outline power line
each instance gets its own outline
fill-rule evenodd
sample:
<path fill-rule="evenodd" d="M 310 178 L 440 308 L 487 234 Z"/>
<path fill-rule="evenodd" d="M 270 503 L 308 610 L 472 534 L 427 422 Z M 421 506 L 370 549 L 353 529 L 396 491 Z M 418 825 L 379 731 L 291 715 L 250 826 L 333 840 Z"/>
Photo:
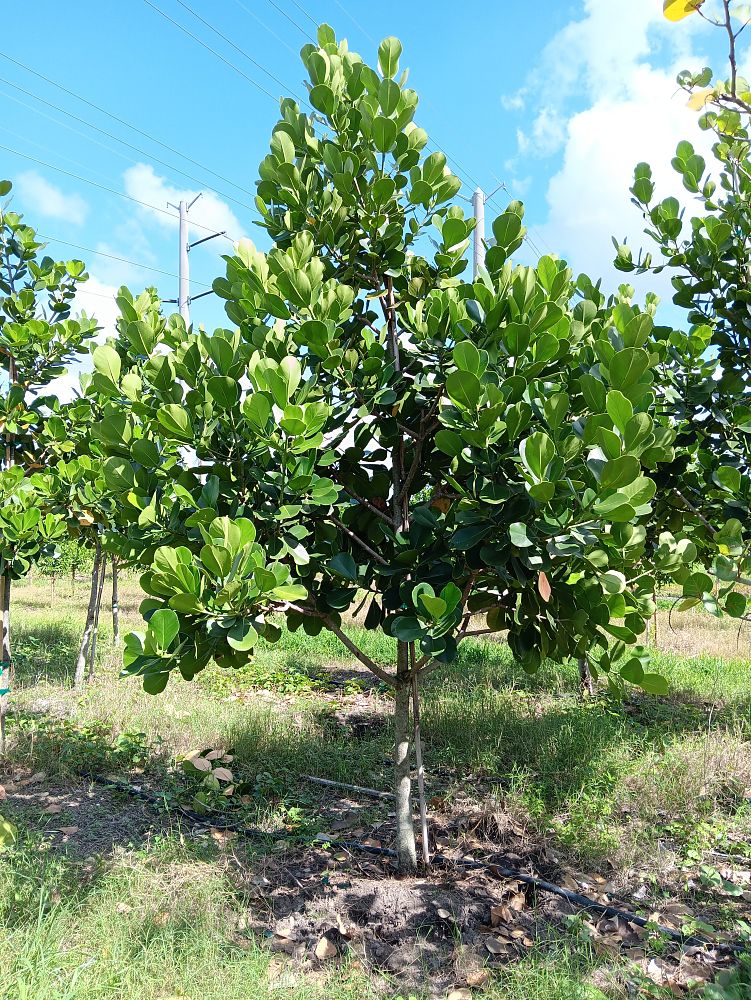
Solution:
<path fill-rule="evenodd" d="M 205 26 L 228 44 L 237 52 L 272 80 L 281 86 L 284 91 L 288 89 L 286 84 L 246 52 L 224 33 L 203 17 L 188 4 L 182 0 L 176 0 L 177 3 L 195 17 Z M 299 100 L 301 99 L 293 92 L 293 95 Z"/>
<path fill-rule="evenodd" d="M 93 248 L 82 245 L 47 234 L 38 233 L 35 235 L 44 240 L 54 242 L 116 261 L 128 264 L 137 268 L 143 269 L 174 278 L 178 278 L 177 274 L 154 266 L 142 263 Z M 194 282 L 206 288 L 211 288 L 211 285 L 203 282 Z"/>
<path fill-rule="evenodd" d="M 119 143 L 176 173 L 180 174 L 220 196 L 248 210 L 252 210 L 251 206 L 220 190 L 211 188 L 198 178 L 165 161 L 145 150 L 112 133 L 93 124 L 65 109 L 0 76 L 0 82 L 5 84 L 29 96 L 34 100 L 54 109 L 89 128 Z M 83 133 L 50 116 L 44 115 L 50 120 L 93 142 L 97 142 Z M 97 143 L 103 148 L 122 156 L 132 163 L 136 162 L 126 157 L 121 153 L 101 143 Z M 43 114 L 30 106 L 14 98 L 10 95 L 6 95 L 38 114 Z"/>
<path fill-rule="evenodd" d="M 176 0 L 180 5 L 216 35 L 221 38 L 236 51 L 282 88 L 283 92 L 291 92 L 297 101 L 309 108 L 312 106 L 298 95 L 281 80 L 268 70 L 260 63 L 249 55 L 231 39 L 182 0 Z M 169 16 L 150 0 L 143 0 L 150 6 L 173 24 L 179 28 L 241 75 L 253 85 L 269 96 L 277 103 L 278 99 L 257 83 L 223 55 Z"/>
<path fill-rule="evenodd" d="M 306 17 L 310 20 L 314 27 L 318 28 L 318 23 L 301 4 L 296 1 L 298 0 L 291 0 L 294 6 Z M 289 20 L 299 28 L 303 33 L 307 35 L 307 32 L 304 31 L 297 22 L 292 19 L 274 0 L 268 0 L 268 2 L 284 15 Z M 307 37 L 312 37 L 308 35 Z"/>
<path fill-rule="evenodd" d="M 145 131 L 105 109 L 7 54 L 0 50 L 1 57 L 95 110 L 185 160 L 195 166 L 241 191 L 252 196 L 253 192 L 219 173 L 209 168 L 177 149 L 154 137 Z"/>
<path fill-rule="evenodd" d="M 145 202 L 126 193 L 102 184 L 37 158 L 30 155 L 0 144 L 0 149 L 58 172 L 126 200 L 175 219 L 179 218 L 165 209 Z M 216 232 L 213 228 L 197 223 L 193 223 L 199 228 L 211 233 Z M 224 236 L 231 243 L 237 242 L 231 236 Z"/>
<path fill-rule="evenodd" d="M 376 40 L 367 30 L 339 0 L 334 0 L 337 6 L 352 22 L 372 44 L 377 44 Z"/>
<path fill-rule="evenodd" d="M 179 22 L 175 20 L 150 0 L 142 0 L 151 8 L 161 16 L 190 37 L 200 45 L 212 53 L 226 65 L 232 69 L 253 86 L 277 103 L 277 98 L 269 91 L 256 81 L 254 80 L 217 50 L 204 41 Z"/>
<path fill-rule="evenodd" d="M 253 12 L 242 0 L 235 0 L 236 3 L 246 14 L 252 18 L 283 45 L 294 55 L 297 57 L 298 53 L 286 40 L 279 35 Z"/>

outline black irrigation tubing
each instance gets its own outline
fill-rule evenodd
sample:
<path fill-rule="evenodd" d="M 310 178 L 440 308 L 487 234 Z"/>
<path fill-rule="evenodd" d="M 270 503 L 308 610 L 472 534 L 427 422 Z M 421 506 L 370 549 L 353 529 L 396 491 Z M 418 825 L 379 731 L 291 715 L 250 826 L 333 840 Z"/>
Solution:
<path fill-rule="evenodd" d="M 148 792 L 126 783 L 91 773 L 81 772 L 81 776 L 95 783 L 123 792 L 147 802 L 165 807 L 168 812 L 177 812 L 181 815 L 199 824 L 221 831 L 231 831 L 253 838 L 263 839 L 284 837 L 288 836 L 288 831 L 283 829 L 267 830 L 238 823 L 226 822 L 217 823 L 212 821 L 211 817 L 179 805 L 170 807 L 164 796 Z"/>
<path fill-rule="evenodd" d="M 653 922 L 632 912 L 594 900 L 589 897 L 561 886 L 491 861 L 487 862 L 448 858 L 440 854 L 433 854 L 432 863 L 445 867 L 453 866 L 473 870 L 485 870 L 494 875 L 518 881 L 567 900 L 583 909 L 598 911 L 607 916 L 619 918 L 643 928 L 650 928 L 682 945 L 720 948 L 736 953 L 749 952 L 750 946 L 741 942 L 725 941 L 716 941 L 696 935 L 687 935 L 668 927 Z M 176 811 L 197 823 L 210 826 L 215 829 L 232 831 L 253 838 L 269 838 L 287 836 L 287 830 L 267 831 L 237 823 L 212 823 L 207 816 L 177 805 Z M 126 793 L 152 803 L 167 806 L 164 797 L 150 793 L 129 784 L 97 775 L 85 773 L 81 775 L 94 782 Z M 397 857 L 397 851 L 355 841 L 332 839 L 332 846 L 393 859 Z"/>

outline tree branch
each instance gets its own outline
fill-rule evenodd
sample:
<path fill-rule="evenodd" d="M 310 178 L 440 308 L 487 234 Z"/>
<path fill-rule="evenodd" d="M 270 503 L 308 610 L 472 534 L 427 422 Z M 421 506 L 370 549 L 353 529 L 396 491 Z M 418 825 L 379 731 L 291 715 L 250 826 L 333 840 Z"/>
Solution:
<path fill-rule="evenodd" d="M 328 519 L 343 531 L 377 562 L 381 565 L 388 565 L 388 561 L 384 558 L 354 532 L 336 517 L 329 515 Z"/>
<path fill-rule="evenodd" d="M 359 661 L 385 683 L 393 687 L 396 685 L 396 678 L 365 654 L 330 618 L 322 615 L 325 625 Z"/>

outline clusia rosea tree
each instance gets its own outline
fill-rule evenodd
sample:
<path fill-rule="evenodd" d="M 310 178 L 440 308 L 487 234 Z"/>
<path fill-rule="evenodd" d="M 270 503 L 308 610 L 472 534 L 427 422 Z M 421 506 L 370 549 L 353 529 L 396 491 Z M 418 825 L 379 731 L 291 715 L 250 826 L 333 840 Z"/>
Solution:
<path fill-rule="evenodd" d="M 647 539 L 656 484 L 649 473 L 673 459 L 673 433 L 654 403 L 665 344 L 654 337 L 652 318 L 629 303 L 627 293 L 610 301 L 584 276 L 575 282 L 564 261 L 544 256 L 536 267 L 513 266 L 511 256 L 523 240 L 522 206 L 514 202 L 493 223 L 494 243 L 476 282 L 462 278 L 472 223 L 453 202 L 460 186 L 440 152 L 427 153 L 427 134 L 413 122 L 418 99 L 399 72 L 400 42 L 390 37 L 379 45 L 377 72 L 324 27 L 301 54 L 310 78 L 311 116 L 285 98 L 260 175 L 257 204 L 274 247 L 265 254 L 244 240 L 227 260 L 227 276 L 214 282 L 234 328 L 207 332 L 186 329 L 180 317 L 162 318 L 153 299 L 121 291 L 120 337 L 99 360 L 117 389 L 96 433 L 111 455 L 104 465 L 108 486 L 121 496 L 130 548 L 145 566 L 145 631 L 126 638 L 125 669 L 157 694 L 175 670 L 188 680 L 212 661 L 227 669 L 247 662 L 260 635 L 273 643 L 286 628 L 331 632 L 394 693 L 397 853 L 402 870 L 416 866 L 410 787 L 410 706 L 421 677 L 455 658 L 462 641 L 481 632 L 503 633 L 526 670 L 600 649 L 597 669 L 655 691 L 665 683 L 649 670 L 639 639 L 653 610 L 653 565 L 668 574 L 693 557 L 692 543 L 665 532 Z M 394 638 L 394 662 L 375 662 L 357 645 L 344 622 L 365 591 L 369 603 L 364 625 Z"/>

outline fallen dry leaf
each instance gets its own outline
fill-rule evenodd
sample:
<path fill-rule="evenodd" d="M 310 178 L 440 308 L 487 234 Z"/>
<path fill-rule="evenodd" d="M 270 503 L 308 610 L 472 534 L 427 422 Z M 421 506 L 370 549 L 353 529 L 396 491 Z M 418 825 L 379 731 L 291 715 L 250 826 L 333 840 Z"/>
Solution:
<path fill-rule="evenodd" d="M 0 784 L 0 801 L 4 800 L 7 796 L 6 790 L 4 786 Z"/>
<path fill-rule="evenodd" d="M 46 772 L 41 771 L 33 774 L 29 777 L 20 781 L 19 784 L 24 787 L 44 781 L 47 777 Z"/>
<path fill-rule="evenodd" d="M 43 813 L 53 815 L 62 812 L 62 806 L 56 803 L 52 803 L 46 807 L 42 811 Z"/>
<path fill-rule="evenodd" d="M 485 948 L 492 954 L 497 955 L 506 953 L 508 949 L 508 945 L 499 938 L 495 937 L 488 937 L 485 941 Z"/>
<path fill-rule="evenodd" d="M 447 996 L 447 1000 L 472 1000 L 472 992 L 467 988 L 460 988 L 451 991 Z"/>
<path fill-rule="evenodd" d="M 473 987 L 478 987 L 483 986 L 490 980 L 490 973 L 485 968 L 473 971 L 467 974 L 466 979 L 468 986 Z"/>
<path fill-rule="evenodd" d="M 167 911 L 160 911 L 159 913 L 155 914 L 152 920 L 153 925 L 158 928 L 164 928 L 169 923 L 170 917 L 170 913 Z"/>
<path fill-rule="evenodd" d="M 79 831 L 79 826 L 68 826 L 66 827 L 60 827 L 59 830 L 60 833 L 66 836 L 71 836 Z"/>
<path fill-rule="evenodd" d="M 125 914 L 133 911 L 133 907 L 128 904 L 123 902 L 119 902 L 116 906 L 115 909 L 117 913 Z"/>
<path fill-rule="evenodd" d="M 232 771 L 225 767 L 216 767 L 213 771 L 213 776 L 217 778 L 218 780 L 230 782 L 234 780 Z"/>
<path fill-rule="evenodd" d="M 337 947 L 324 935 L 318 942 L 315 948 L 315 956 L 320 960 L 328 960 L 337 956 Z"/>

